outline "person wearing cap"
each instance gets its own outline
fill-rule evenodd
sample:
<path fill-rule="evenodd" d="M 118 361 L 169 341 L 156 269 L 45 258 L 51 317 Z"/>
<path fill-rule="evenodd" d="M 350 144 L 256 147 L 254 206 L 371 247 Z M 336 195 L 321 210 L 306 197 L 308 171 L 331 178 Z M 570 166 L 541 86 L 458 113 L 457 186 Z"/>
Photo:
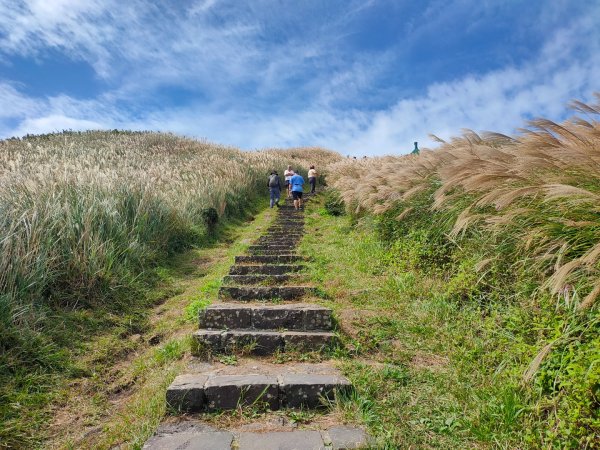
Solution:
<path fill-rule="evenodd" d="M 269 189 L 270 195 L 270 208 L 273 208 L 275 204 L 278 208 L 280 206 L 279 203 L 280 198 L 281 184 L 280 179 L 276 171 L 272 171 L 268 179 L 267 185 Z"/>

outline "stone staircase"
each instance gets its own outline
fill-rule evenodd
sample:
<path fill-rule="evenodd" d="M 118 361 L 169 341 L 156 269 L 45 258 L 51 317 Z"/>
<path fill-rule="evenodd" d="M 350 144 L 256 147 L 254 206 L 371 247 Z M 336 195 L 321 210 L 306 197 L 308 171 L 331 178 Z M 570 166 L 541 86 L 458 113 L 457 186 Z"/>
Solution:
<path fill-rule="evenodd" d="M 350 382 L 328 363 L 299 363 L 271 364 L 265 357 L 287 353 L 326 352 L 340 345 L 333 328 L 332 310 L 316 304 L 306 303 L 303 299 L 315 293 L 315 289 L 306 283 L 301 272 L 306 261 L 294 251 L 304 232 L 303 210 L 295 211 L 289 199 L 278 211 L 276 220 L 254 244 L 249 246 L 247 255 L 237 256 L 219 291 L 219 300 L 199 314 L 199 329 L 193 333 L 194 355 L 201 361 L 217 355 L 249 355 L 254 358 L 234 366 L 203 364 L 202 369 L 178 376 L 167 390 L 167 404 L 172 411 L 183 414 L 205 413 L 259 406 L 265 410 L 327 408 L 338 394 L 352 390 Z M 348 449 L 367 448 L 367 436 L 361 428 L 335 426 L 317 430 L 260 430 L 255 431 L 219 430 L 202 423 L 164 424 L 143 448 L 152 450 L 172 448 L 227 450 L 272 449 Z"/>

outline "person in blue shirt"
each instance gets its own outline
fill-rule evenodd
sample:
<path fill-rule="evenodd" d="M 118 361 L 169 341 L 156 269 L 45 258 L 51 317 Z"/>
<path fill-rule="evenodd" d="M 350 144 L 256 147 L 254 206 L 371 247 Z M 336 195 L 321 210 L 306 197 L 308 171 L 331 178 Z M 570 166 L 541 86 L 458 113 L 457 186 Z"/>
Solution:
<path fill-rule="evenodd" d="M 290 181 L 292 196 L 294 204 L 295 209 L 297 210 L 302 207 L 302 198 L 304 181 L 303 177 L 296 173 L 291 177 Z"/>

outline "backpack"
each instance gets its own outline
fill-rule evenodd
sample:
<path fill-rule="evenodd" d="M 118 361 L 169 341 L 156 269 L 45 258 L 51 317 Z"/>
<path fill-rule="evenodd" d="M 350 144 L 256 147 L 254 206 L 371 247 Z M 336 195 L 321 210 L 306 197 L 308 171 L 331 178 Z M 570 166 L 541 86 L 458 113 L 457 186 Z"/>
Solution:
<path fill-rule="evenodd" d="M 275 175 L 269 175 L 269 181 L 268 186 L 271 188 L 279 187 L 280 185 L 280 181 L 278 175 L 273 174 Z"/>

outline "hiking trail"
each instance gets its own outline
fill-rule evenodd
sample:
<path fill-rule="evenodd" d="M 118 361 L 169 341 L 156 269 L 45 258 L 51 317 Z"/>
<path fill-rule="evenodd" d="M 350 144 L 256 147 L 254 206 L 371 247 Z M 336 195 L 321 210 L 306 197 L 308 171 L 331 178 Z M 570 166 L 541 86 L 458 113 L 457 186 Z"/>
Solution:
<path fill-rule="evenodd" d="M 334 450 L 367 448 L 370 440 L 362 428 L 345 426 L 334 416 L 329 417 L 327 411 L 338 395 L 350 392 L 353 385 L 328 361 L 302 362 L 302 355 L 311 352 L 327 353 L 340 344 L 334 329 L 332 310 L 317 304 L 302 301 L 316 293 L 316 289 L 305 282 L 302 270 L 309 261 L 295 252 L 304 232 L 304 209 L 295 210 L 290 199 L 286 199 L 268 229 L 248 249 L 248 254 L 237 256 L 219 291 L 219 300 L 199 313 L 199 329 L 193 333 L 193 358 L 186 373 L 177 376 L 167 390 L 166 399 L 171 415 L 167 416 L 153 437 L 146 442 L 143 449 L 254 450 L 313 449 Z M 237 424 L 229 418 L 212 415 L 211 420 L 204 420 L 203 414 L 232 410 L 251 416 L 254 408 L 265 410 L 294 410 L 301 414 L 315 409 L 323 413 L 317 421 L 311 421 L 311 429 L 302 429 L 281 415 L 260 422 Z M 233 364 L 222 363 L 225 357 L 235 358 Z"/>

